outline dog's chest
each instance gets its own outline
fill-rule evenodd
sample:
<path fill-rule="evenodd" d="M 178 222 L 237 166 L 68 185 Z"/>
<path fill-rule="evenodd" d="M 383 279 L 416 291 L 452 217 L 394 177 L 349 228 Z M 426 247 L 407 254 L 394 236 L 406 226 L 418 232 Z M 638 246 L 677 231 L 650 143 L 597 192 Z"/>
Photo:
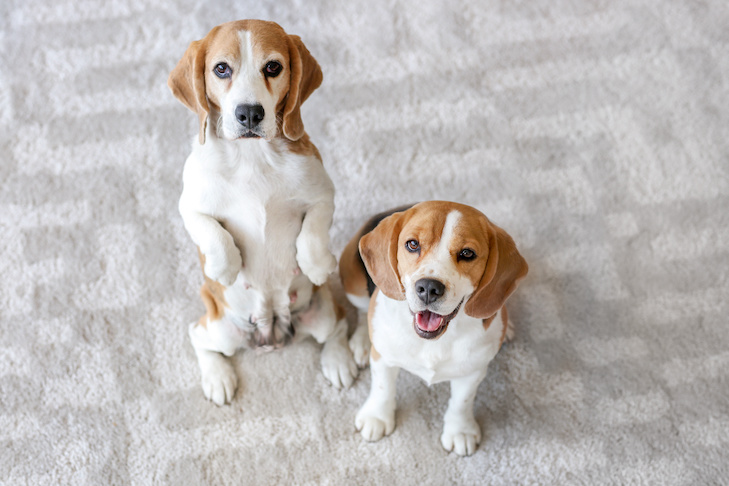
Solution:
<path fill-rule="evenodd" d="M 316 166 L 308 157 L 262 148 L 252 143 L 246 150 L 227 148 L 224 143 L 212 140 L 210 146 L 198 147 L 186 164 L 184 178 L 184 197 L 201 213 L 210 215 L 220 222 L 240 244 L 262 243 L 266 240 L 296 238 L 303 215 L 307 209 L 307 182 Z"/>
<path fill-rule="evenodd" d="M 372 320 L 372 338 L 374 347 L 388 365 L 400 367 L 418 376 L 429 384 L 460 378 L 485 369 L 498 351 L 500 338 L 499 330 L 493 326 L 486 330 L 482 326 L 481 321 L 465 315 L 459 315 L 452 321 L 444 334 L 439 339 L 429 340 L 419 337 L 413 329 L 412 317 L 405 302 L 389 299 L 380 293 Z"/>
<path fill-rule="evenodd" d="M 219 220 L 253 219 L 260 227 L 268 221 L 262 219 L 286 216 L 279 214 L 282 208 L 290 208 L 290 212 L 299 212 L 303 210 L 302 198 L 300 194 L 301 169 L 294 164 L 280 163 L 273 165 L 254 157 L 247 157 L 239 160 L 234 167 L 220 167 L 196 171 L 194 184 L 201 212 L 215 216 Z"/>

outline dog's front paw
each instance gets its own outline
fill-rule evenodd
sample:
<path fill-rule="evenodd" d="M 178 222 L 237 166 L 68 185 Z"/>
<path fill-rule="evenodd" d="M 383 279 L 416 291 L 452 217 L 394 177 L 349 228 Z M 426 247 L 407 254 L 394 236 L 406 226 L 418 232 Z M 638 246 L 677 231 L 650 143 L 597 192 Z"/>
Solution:
<path fill-rule="evenodd" d="M 356 429 L 359 431 L 364 439 L 371 442 L 380 440 L 383 437 L 392 433 L 395 427 L 395 418 L 394 407 L 370 407 L 366 402 L 356 415 L 355 422 Z"/>
<path fill-rule="evenodd" d="M 237 387 L 237 377 L 231 363 L 220 354 L 214 353 L 218 356 L 211 355 L 206 359 L 204 365 L 201 361 L 202 382 L 202 386 L 205 397 L 218 405 L 222 405 L 231 402 Z"/>
<path fill-rule="evenodd" d="M 349 388 L 353 383 L 358 374 L 358 369 L 357 365 L 354 361 L 350 351 L 346 346 L 339 343 L 328 341 L 322 350 L 321 357 L 322 372 L 325 378 L 336 388 Z"/>
<path fill-rule="evenodd" d="M 204 272 L 209 278 L 218 282 L 227 287 L 234 284 L 242 267 L 242 259 L 240 253 L 234 246 L 232 249 L 222 252 L 212 252 L 205 255 L 205 261 Z"/>
<path fill-rule="evenodd" d="M 300 236 L 297 240 L 297 262 L 301 270 L 309 279 L 314 285 L 321 285 L 326 282 L 328 276 L 333 272 L 336 267 L 336 259 L 326 246 L 313 241 L 308 238 Z"/>
<path fill-rule="evenodd" d="M 476 421 L 472 419 L 462 421 L 458 420 L 445 423 L 443 432 L 441 436 L 441 444 L 447 451 L 456 453 L 461 456 L 468 456 L 474 454 L 481 440 L 481 431 Z"/>

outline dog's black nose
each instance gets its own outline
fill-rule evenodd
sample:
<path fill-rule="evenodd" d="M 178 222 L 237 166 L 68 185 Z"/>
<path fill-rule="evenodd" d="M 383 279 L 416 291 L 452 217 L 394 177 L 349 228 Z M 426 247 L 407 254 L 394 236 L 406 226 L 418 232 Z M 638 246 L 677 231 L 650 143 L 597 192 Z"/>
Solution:
<path fill-rule="evenodd" d="M 415 284 L 415 289 L 418 296 L 426 305 L 439 299 L 445 293 L 445 285 L 437 280 L 424 278 L 419 280 Z"/>
<path fill-rule="evenodd" d="M 263 120 L 265 113 L 261 104 L 244 104 L 236 106 L 235 115 L 240 124 L 249 129 L 255 128 Z"/>

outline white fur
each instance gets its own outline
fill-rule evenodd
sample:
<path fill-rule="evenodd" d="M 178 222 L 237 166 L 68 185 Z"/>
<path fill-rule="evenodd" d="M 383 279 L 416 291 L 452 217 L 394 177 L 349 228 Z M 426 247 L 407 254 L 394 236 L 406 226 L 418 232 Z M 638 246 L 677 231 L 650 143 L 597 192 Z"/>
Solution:
<path fill-rule="evenodd" d="M 355 361 L 360 368 L 366 367 L 369 363 L 370 341 L 367 326 L 367 311 L 369 304 L 370 296 L 359 296 L 348 293 L 346 295 L 348 299 L 358 310 L 358 324 L 349 341 L 349 346 Z"/>
<path fill-rule="evenodd" d="M 430 252 L 412 275 L 403 275 L 402 280 L 406 290 L 406 300 L 394 300 L 379 292 L 375 296 L 375 306 L 369 324 L 371 331 L 373 353 L 370 357 L 372 383 L 370 395 L 357 414 L 354 424 L 366 440 L 375 441 L 392 432 L 395 424 L 397 370 L 403 369 L 420 377 L 429 385 L 444 381 L 451 381 L 451 398 L 445 414 L 441 443 L 446 450 L 462 455 L 472 455 L 481 439 L 481 431 L 473 415 L 473 404 L 478 386 L 485 377 L 488 365 L 500 348 L 503 329 L 500 310 L 486 331 L 482 320 L 468 316 L 461 308 L 440 337 L 432 340 L 421 338 L 413 329 L 413 313 L 421 310 L 425 307 L 412 288 L 417 280 L 424 277 L 436 278 L 446 284 L 446 292 L 442 298 L 441 315 L 453 312 L 460 302 L 468 300 L 474 289 L 469 279 L 457 271 L 448 250 L 448 246 L 454 229 L 461 219 L 460 212 L 454 211 L 448 215 L 438 247 Z"/>

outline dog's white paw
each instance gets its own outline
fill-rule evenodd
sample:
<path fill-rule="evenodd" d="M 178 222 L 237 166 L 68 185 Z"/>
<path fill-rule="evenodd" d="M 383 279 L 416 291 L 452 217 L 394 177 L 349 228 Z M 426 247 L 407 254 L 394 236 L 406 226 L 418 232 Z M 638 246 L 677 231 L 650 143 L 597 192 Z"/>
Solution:
<path fill-rule="evenodd" d="M 358 368 L 348 348 L 344 345 L 333 342 L 326 342 L 322 350 L 321 357 L 322 372 L 325 378 L 336 388 L 349 388 L 353 383 L 358 374 Z"/>
<path fill-rule="evenodd" d="M 474 454 L 481 440 L 481 432 L 479 427 L 474 419 L 469 420 L 464 420 L 446 421 L 443 432 L 441 436 L 441 444 L 447 451 L 456 453 L 461 456 L 466 456 Z"/>
<path fill-rule="evenodd" d="M 359 325 L 349 340 L 349 347 L 352 352 L 354 360 L 360 368 L 366 368 L 369 364 L 369 358 L 371 345 L 366 325 Z"/>
<path fill-rule="evenodd" d="M 394 407 L 371 407 L 366 403 L 358 412 L 355 419 L 355 428 L 359 431 L 364 439 L 371 442 L 380 440 L 383 437 L 392 433 L 395 427 L 395 415 Z"/>
<path fill-rule="evenodd" d="M 212 355 L 208 356 L 204 363 L 201 363 L 202 383 L 203 392 L 206 398 L 218 405 L 223 405 L 231 402 L 237 387 L 237 377 L 231 363 L 220 354 L 214 353 L 218 356 Z"/>
<path fill-rule="evenodd" d="M 332 253 L 328 250 L 327 246 L 302 236 L 297 239 L 297 262 L 301 270 L 309 279 L 314 285 L 321 285 L 326 282 L 329 275 L 333 272 L 336 267 L 336 259 Z"/>
<path fill-rule="evenodd" d="M 204 272 L 209 278 L 218 282 L 227 287 L 234 284 L 242 267 L 242 259 L 239 251 L 234 245 L 232 248 L 219 252 L 211 252 L 205 255 L 205 261 Z"/>

